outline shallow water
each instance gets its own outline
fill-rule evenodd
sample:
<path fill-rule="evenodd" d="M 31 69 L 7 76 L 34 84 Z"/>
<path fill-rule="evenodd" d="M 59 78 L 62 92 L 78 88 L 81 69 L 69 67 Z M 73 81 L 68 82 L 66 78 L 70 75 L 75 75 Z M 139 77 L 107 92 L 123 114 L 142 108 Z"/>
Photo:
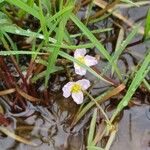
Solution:
<path fill-rule="evenodd" d="M 125 110 L 124 113 L 123 117 L 119 124 L 119 131 L 111 148 L 111 150 L 150 150 L 150 106 L 144 105 L 140 106 L 140 107 L 138 106 L 134 107 L 128 110 Z"/>
<path fill-rule="evenodd" d="M 80 132 L 76 133 L 75 131 L 73 132 L 70 131 L 69 125 L 68 125 L 73 113 L 75 113 L 76 109 L 73 102 L 71 106 L 70 104 L 72 103 L 68 102 L 69 107 L 64 106 L 64 107 L 61 105 L 64 99 L 59 99 L 61 100 L 61 104 L 56 104 L 56 103 L 49 109 L 45 107 L 39 106 L 35 107 L 31 104 L 29 103 L 28 102 L 29 106 L 24 114 L 23 113 L 14 118 L 16 122 L 15 127 L 15 132 L 16 134 L 29 140 L 38 145 L 37 147 L 34 147 L 17 142 L 14 140 L 8 137 L 1 137 L 0 140 L 1 149 L 3 150 L 7 149 L 11 150 L 15 149 L 16 150 L 36 149 L 40 150 L 45 149 L 56 150 L 63 149 L 64 145 L 65 142 L 66 144 L 65 146 L 66 148 L 70 146 L 70 142 L 68 141 L 71 141 L 72 149 L 75 147 L 74 149 L 78 149 L 78 144 L 82 142 L 80 134 Z M 69 111 L 70 110 L 65 110 L 65 107 L 69 109 L 69 108 L 73 108 Z M 8 112 L 7 117 L 13 116 L 13 113 L 11 116 Z M 63 110 L 61 110 L 61 107 L 63 107 Z M 57 103 L 60 101 L 58 99 Z"/>
<path fill-rule="evenodd" d="M 71 131 L 68 124 L 71 116 L 66 110 L 62 111 L 58 108 L 54 108 L 53 111 L 50 111 L 46 108 L 39 107 L 35 112 L 29 113 L 23 116 L 17 118 L 17 121 L 15 133 L 29 140 L 38 145 L 37 147 L 30 146 L 15 141 L 9 137 L 1 136 L 0 141 L 0 146 L 1 144 L 0 150 L 40 150 L 44 149 L 49 150 L 47 149 L 54 150 L 79 150 L 85 149 L 84 145 L 86 140 L 85 131 L 85 126 L 89 124 L 85 123 L 88 119 L 85 120 L 73 130 Z M 150 148 L 150 106 L 144 104 L 141 106 L 136 106 L 124 111 L 123 117 L 119 124 L 119 130 L 117 134 L 114 142 L 110 150 L 149 150 Z"/>

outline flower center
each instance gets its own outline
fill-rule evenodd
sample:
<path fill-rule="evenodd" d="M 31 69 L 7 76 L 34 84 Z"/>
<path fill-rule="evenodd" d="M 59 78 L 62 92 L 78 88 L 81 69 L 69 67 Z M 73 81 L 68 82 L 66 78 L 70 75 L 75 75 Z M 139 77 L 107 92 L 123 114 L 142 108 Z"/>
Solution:
<path fill-rule="evenodd" d="M 85 62 L 84 58 L 85 57 L 81 56 L 77 58 L 78 61 L 84 64 Z"/>
<path fill-rule="evenodd" d="M 78 84 L 74 84 L 71 89 L 71 92 L 74 93 L 79 93 L 77 92 L 81 91 L 81 86 Z"/>

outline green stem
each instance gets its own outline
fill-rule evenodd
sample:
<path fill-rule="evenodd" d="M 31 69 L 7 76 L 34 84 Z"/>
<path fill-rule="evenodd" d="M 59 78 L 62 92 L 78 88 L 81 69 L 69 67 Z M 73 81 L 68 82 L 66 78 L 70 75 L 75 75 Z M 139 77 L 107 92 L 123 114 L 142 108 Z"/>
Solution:
<path fill-rule="evenodd" d="M 96 105 L 100 110 L 106 119 L 106 121 L 110 126 L 111 124 L 111 123 L 108 117 L 102 108 L 94 98 L 86 91 L 83 92 L 91 99 L 91 100 L 95 102 Z"/>
<path fill-rule="evenodd" d="M 115 131 L 112 131 L 108 141 L 105 147 L 105 150 L 109 150 L 112 144 L 112 142 L 113 142 L 116 135 L 117 130 L 113 130 Z"/>

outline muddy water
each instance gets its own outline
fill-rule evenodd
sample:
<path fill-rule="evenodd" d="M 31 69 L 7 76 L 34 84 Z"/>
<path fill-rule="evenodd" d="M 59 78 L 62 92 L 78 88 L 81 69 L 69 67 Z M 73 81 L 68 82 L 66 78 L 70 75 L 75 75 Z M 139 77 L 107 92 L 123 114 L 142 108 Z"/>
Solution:
<path fill-rule="evenodd" d="M 20 136 L 25 138 L 32 142 L 37 144 L 37 146 L 35 147 L 27 145 L 17 142 L 14 140 L 8 137 L 2 136 L 0 139 L 0 146 L 1 144 L 0 150 L 35 150 L 33 149 L 40 150 L 45 149 L 56 150 L 71 149 L 73 150 L 80 149 L 81 145 L 83 144 L 83 140 L 82 133 L 70 130 L 69 123 L 71 119 L 73 114 L 77 111 L 77 108 L 75 104 L 68 100 L 65 100 L 59 96 L 58 99 L 57 103 L 53 103 L 55 104 L 50 108 L 51 109 L 40 106 L 35 107 L 30 103 L 28 103 L 28 106 L 25 112 L 19 114 L 18 113 L 16 118 L 16 114 L 10 114 L 7 110 L 7 114 L 8 118 L 13 118 L 13 122 L 10 127 L 15 129 L 15 133 Z"/>
<path fill-rule="evenodd" d="M 119 130 L 116 137 L 114 142 L 111 148 L 111 150 L 150 150 L 150 106 L 149 104 L 147 105 L 145 104 L 141 106 L 136 106 L 128 110 L 125 110 L 123 116 L 119 124 Z M 126 15 L 134 21 L 137 22 L 141 22 L 141 20 L 144 24 L 144 20 L 142 19 L 146 14 L 148 8 L 150 8 L 150 6 L 143 6 L 145 7 L 137 8 L 133 8 L 128 10 L 124 10 L 124 14 Z M 148 48 L 150 48 L 149 42 L 148 42 L 144 44 L 139 44 L 129 48 L 128 51 L 138 60 L 140 60 L 144 58 L 145 52 Z M 133 63 L 127 55 L 126 55 L 130 68 L 129 70 L 131 70 L 133 66 L 134 67 Z M 139 41 L 137 40 L 141 39 L 141 36 L 139 35 L 133 40 L 135 41 Z M 144 97 L 140 99 L 140 100 L 144 99 Z"/>
<path fill-rule="evenodd" d="M 144 105 L 143 106 L 137 107 L 133 107 L 133 108 L 129 110 L 125 110 L 124 115 L 122 119 L 119 124 L 119 132 L 118 132 L 115 140 L 113 145 L 112 146 L 111 150 L 150 150 L 150 106 Z"/>
<path fill-rule="evenodd" d="M 49 150 L 80 150 L 85 149 L 85 142 L 86 138 L 85 133 L 86 126 L 90 125 L 87 122 L 89 118 L 88 116 L 84 121 L 73 130 L 70 130 L 69 123 L 72 116 L 74 110 L 70 114 L 69 110 L 61 109 L 58 104 L 54 104 L 53 109 L 49 110 L 48 108 L 40 107 L 34 107 L 31 103 L 25 114 L 20 117 L 15 117 L 16 121 L 16 126 L 15 133 L 38 145 L 35 147 L 23 144 L 16 141 L 9 137 L 1 136 L 0 141 L 0 146 L 1 144 L 0 150 L 44 150 L 42 149 Z M 117 134 L 114 142 L 110 150 L 150 150 L 150 106 L 144 104 L 141 106 L 136 106 L 130 109 L 124 111 L 123 117 L 119 124 L 119 130 Z M 75 108 L 74 103 L 72 106 Z M 63 101 L 65 99 L 59 99 Z"/>

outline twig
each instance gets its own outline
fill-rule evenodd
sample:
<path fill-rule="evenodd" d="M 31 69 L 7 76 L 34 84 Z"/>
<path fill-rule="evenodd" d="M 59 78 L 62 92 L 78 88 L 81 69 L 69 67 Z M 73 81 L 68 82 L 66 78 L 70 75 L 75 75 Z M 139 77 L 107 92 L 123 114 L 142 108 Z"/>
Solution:
<path fill-rule="evenodd" d="M 124 16 L 119 12 L 121 11 L 114 11 L 114 9 L 112 8 L 107 10 L 107 11 L 111 13 L 113 14 L 111 15 L 113 15 L 122 21 L 127 25 L 128 25 L 128 26 L 133 28 L 134 26 L 134 22 L 128 18 Z M 102 0 L 94 0 L 94 3 L 100 7 L 104 9 L 107 5 L 107 2 L 106 2 Z M 144 28 L 142 27 L 140 27 L 138 31 L 138 33 L 143 35 L 144 33 Z"/>

